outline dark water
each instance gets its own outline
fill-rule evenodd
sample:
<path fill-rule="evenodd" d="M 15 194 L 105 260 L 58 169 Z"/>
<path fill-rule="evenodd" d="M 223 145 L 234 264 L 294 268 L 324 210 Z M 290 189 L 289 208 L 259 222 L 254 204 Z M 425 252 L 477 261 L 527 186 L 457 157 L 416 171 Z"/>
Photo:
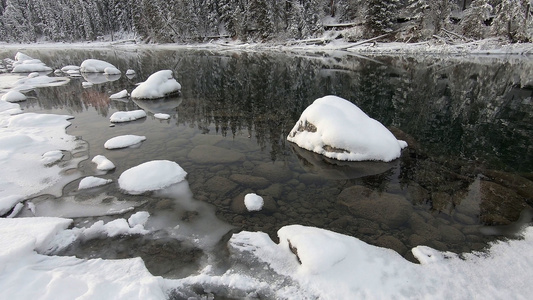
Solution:
<path fill-rule="evenodd" d="M 167 220 L 152 225 L 155 233 L 147 236 L 94 240 L 76 244 L 62 253 L 70 255 L 113 258 L 142 256 L 152 273 L 169 277 L 181 277 L 195 273 L 205 261 L 225 265 L 224 246 L 231 233 L 243 230 L 266 232 L 276 241 L 276 230 L 285 225 L 296 224 L 320 227 L 356 237 L 371 244 L 391 248 L 413 261 L 410 248 L 421 245 L 458 253 L 485 249 L 490 241 L 515 236 L 522 226 L 532 221 L 533 189 L 533 61 L 525 57 L 440 57 L 436 56 L 363 58 L 345 53 L 272 53 L 151 50 L 24 50 L 26 54 L 40 59 L 56 69 L 69 64 L 79 65 L 86 58 L 98 58 L 112 63 L 122 70 L 135 69 L 137 76 L 130 79 L 125 76 L 83 89 L 81 83 L 85 78 L 73 78 L 67 86 L 37 89 L 28 94 L 34 97 L 20 105 L 27 111 L 61 113 L 75 116 L 67 132 L 88 142 L 88 160 L 81 163 L 79 169 L 87 176 L 96 174 L 91 157 L 102 153 L 118 166 L 115 171 L 98 176 L 115 180 L 124 170 L 147 161 L 161 159 L 176 161 L 188 172 L 186 191 L 134 196 L 122 194 L 114 184 L 86 192 L 77 192 L 78 180 L 64 187 L 64 196 L 83 201 L 94 193 L 138 203 L 134 211 L 147 210 L 157 220 Z M 303 150 L 285 140 L 303 110 L 317 98 L 333 93 L 349 100 L 410 144 L 399 159 L 390 163 L 333 161 Z M 131 90 L 152 73 L 162 69 L 172 69 L 182 86 L 180 97 L 153 101 L 111 101 L 108 96 L 123 89 Z M 103 149 L 104 141 L 121 134 L 145 135 L 148 139 L 138 147 L 112 151 Z M 109 118 L 114 111 L 140 109 L 147 111 L 148 118 L 110 127 Z M 253 192 L 265 197 L 265 206 L 261 212 L 247 212 L 243 203 L 244 195 Z M 189 238 L 177 237 L 163 228 L 177 225 L 186 231 Z M 110 217 L 76 218 L 79 226 Z M 152 116 L 159 112 L 171 114 L 171 120 L 159 120 Z M 194 242 L 195 231 L 200 236 L 210 236 L 203 245 Z M 48 195 L 35 198 L 36 203 L 59 200 Z M 1 57 L 14 57 L 16 51 L 0 51 Z"/>

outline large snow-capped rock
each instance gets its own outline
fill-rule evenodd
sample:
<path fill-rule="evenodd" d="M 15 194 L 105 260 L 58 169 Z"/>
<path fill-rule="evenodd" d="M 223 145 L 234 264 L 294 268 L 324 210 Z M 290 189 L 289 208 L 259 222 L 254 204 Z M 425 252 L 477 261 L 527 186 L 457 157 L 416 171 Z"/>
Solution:
<path fill-rule="evenodd" d="M 84 73 L 104 73 L 106 69 L 106 68 L 110 68 L 107 70 L 118 70 L 115 66 L 105 61 L 100 60 L 96 59 L 88 59 L 84 61 L 83 61 L 81 65 L 80 66 L 80 71 Z"/>
<path fill-rule="evenodd" d="M 161 98 L 177 93 L 181 90 L 181 86 L 173 77 L 173 72 L 170 70 L 161 70 L 149 76 L 147 80 L 135 88 L 131 93 L 131 97 L 135 99 L 154 99 Z"/>
<path fill-rule="evenodd" d="M 300 147 L 323 155 L 333 159 L 353 161 L 364 161 L 371 160 L 388 162 L 400 157 L 402 149 L 407 146 L 406 142 L 396 139 L 393 134 L 378 121 L 371 118 L 355 105 L 345 99 L 335 96 L 325 96 L 314 101 L 310 106 L 306 108 L 289 134 L 287 139 Z"/>

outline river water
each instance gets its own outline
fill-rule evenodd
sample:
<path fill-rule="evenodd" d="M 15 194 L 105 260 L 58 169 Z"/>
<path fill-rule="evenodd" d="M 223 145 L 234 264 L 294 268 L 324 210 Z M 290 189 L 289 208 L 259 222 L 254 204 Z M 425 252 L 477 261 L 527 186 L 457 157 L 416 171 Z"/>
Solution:
<path fill-rule="evenodd" d="M 225 244 L 231 233 L 244 230 L 266 232 L 276 241 L 276 231 L 284 225 L 297 224 L 319 227 L 356 237 L 370 244 L 390 248 L 414 262 L 410 248 L 421 245 L 458 253 L 483 250 L 495 239 L 514 238 L 522 226 L 531 222 L 533 199 L 533 61 L 526 57 L 460 56 L 362 57 L 345 52 L 301 53 L 178 50 L 147 49 L 24 49 L 22 51 L 54 68 L 79 64 L 87 58 L 106 60 L 122 70 L 123 75 L 112 78 L 101 76 L 71 78 L 69 85 L 36 89 L 28 93 L 30 99 L 20 105 L 26 111 L 74 115 L 67 132 L 80 138 L 86 146 L 73 156 L 87 157 L 75 171 L 85 176 L 96 176 L 113 179 L 114 184 L 85 191 L 77 191 L 79 179 L 66 185 L 61 196 L 39 195 L 32 200 L 43 215 L 74 217 L 76 227 L 88 226 L 98 220 L 108 221 L 118 217 L 84 213 L 72 203 L 116 203 L 135 208 L 117 216 L 126 217 L 137 211 L 148 211 L 151 215 L 147 228 L 153 233 L 143 236 L 127 236 L 78 242 L 56 254 L 84 257 L 119 258 L 141 256 L 152 273 L 170 278 L 181 278 L 197 272 L 208 263 L 224 268 L 226 262 Z M 400 158 L 390 163 L 333 161 L 301 149 L 285 140 L 304 109 L 316 99 L 330 94 L 348 99 L 410 144 Z M 187 181 L 164 191 L 136 196 L 124 195 L 115 183 L 122 172 L 141 163 L 157 159 L 174 160 L 188 172 Z M 151 74 L 162 69 L 171 69 L 182 86 L 181 96 L 151 101 L 110 100 L 109 95 L 125 89 L 129 91 Z M 136 147 L 107 151 L 103 146 L 106 140 L 122 134 L 146 135 L 146 141 Z M 113 112 L 140 109 L 147 111 L 147 118 L 110 127 L 109 118 Z M 264 197 L 266 206 L 260 212 L 248 212 L 243 204 L 244 195 L 254 192 Z M 98 172 L 90 159 L 102 153 L 118 167 L 108 173 Z M 0 50 L 0 57 L 14 57 L 16 50 Z M 155 118 L 154 113 L 168 113 L 171 117 L 168 121 Z M 133 78 L 124 75 L 127 68 L 137 71 Z M 93 87 L 83 88 L 82 81 L 94 81 Z"/>

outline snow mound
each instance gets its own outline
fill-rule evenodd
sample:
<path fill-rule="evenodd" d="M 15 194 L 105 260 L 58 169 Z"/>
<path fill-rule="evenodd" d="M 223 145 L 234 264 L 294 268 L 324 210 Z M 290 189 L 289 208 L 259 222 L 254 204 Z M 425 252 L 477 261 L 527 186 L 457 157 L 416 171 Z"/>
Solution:
<path fill-rule="evenodd" d="M 13 90 L 22 91 L 26 91 L 31 90 L 37 88 L 48 87 L 59 86 L 67 84 L 70 82 L 70 79 L 65 77 L 56 77 L 40 76 L 35 77 L 29 77 L 23 78 L 17 81 L 14 86 Z"/>
<path fill-rule="evenodd" d="M 18 52 L 15 56 L 15 61 L 13 65 L 12 73 L 20 73 L 41 72 L 49 72 L 53 71 L 51 67 L 46 66 L 42 61 L 33 58 L 25 54 Z"/>
<path fill-rule="evenodd" d="M 1 97 L 1 100 L 9 102 L 19 102 L 24 101 L 28 98 L 25 95 L 18 91 L 13 90 L 8 92 Z"/>
<path fill-rule="evenodd" d="M 143 118 L 147 116 L 145 111 L 143 110 L 136 110 L 132 111 L 121 111 L 113 113 L 110 118 L 110 121 L 114 123 L 125 122 L 132 121 Z"/>
<path fill-rule="evenodd" d="M 158 119 L 165 120 L 166 120 L 170 119 L 170 115 L 169 114 L 161 113 L 158 113 L 154 114 L 154 117 Z"/>
<path fill-rule="evenodd" d="M 345 99 L 335 96 L 325 96 L 314 101 L 310 106 L 306 108 L 289 134 L 287 140 L 296 144 L 300 147 L 337 160 L 359 161 L 372 160 L 388 162 L 400 157 L 402 149 L 408 145 L 404 142 L 396 139 L 392 133 L 379 122 L 371 118 L 355 105 Z"/>
<path fill-rule="evenodd" d="M 97 164 L 97 169 L 103 171 L 108 171 L 114 169 L 115 169 L 115 165 L 108 159 L 105 156 L 101 155 L 96 155 L 91 161 Z"/>
<path fill-rule="evenodd" d="M 128 97 L 129 95 L 126 89 L 123 90 L 117 93 L 110 95 L 110 99 L 120 99 Z"/>
<path fill-rule="evenodd" d="M 104 74 L 111 75 L 117 75 L 121 74 L 121 71 L 118 69 L 114 67 L 106 67 L 104 70 Z"/>
<path fill-rule="evenodd" d="M 140 143 L 145 140 L 146 140 L 146 136 L 128 135 L 121 135 L 123 136 L 118 136 L 110 139 L 108 140 L 104 143 L 104 147 L 107 149 L 117 149 L 129 147 Z"/>
<path fill-rule="evenodd" d="M 0 216 L 4 215 L 12 209 L 23 200 L 24 200 L 24 197 L 20 195 L 9 195 L 11 196 L 1 197 L 0 200 Z"/>
<path fill-rule="evenodd" d="M 101 60 L 95 59 L 88 59 L 84 61 L 83 61 L 81 65 L 80 66 L 80 72 L 87 73 L 104 73 L 106 68 L 118 69 L 115 66 L 107 62 Z"/>
<path fill-rule="evenodd" d="M 76 71 L 74 72 L 79 73 L 80 67 L 81 66 L 70 65 L 68 65 L 61 68 L 61 70 L 62 72 L 67 73 L 70 71 Z"/>
<path fill-rule="evenodd" d="M 173 72 L 170 70 L 162 70 L 155 73 L 148 77 L 146 81 L 142 83 L 133 90 L 131 94 L 132 98 L 139 99 L 153 99 L 162 98 L 178 92 L 181 90 L 181 86 L 173 77 Z"/>
<path fill-rule="evenodd" d="M 244 203 L 248 211 L 260 211 L 264 205 L 264 201 L 262 197 L 254 193 L 250 193 L 246 195 L 245 194 Z"/>
<path fill-rule="evenodd" d="M 83 178 L 80 182 L 78 188 L 78 190 L 91 188 L 105 185 L 112 182 L 112 180 L 110 179 L 105 179 L 92 176 L 90 176 Z"/>
<path fill-rule="evenodd" d="M 118 181 L 120 188 L 130 194 L 140 194 L 144 192 L 158 190 L 179 182 L 185 179 L 187 174 L 177 163 L 166 160 L 153 160 L 155 161 L 150 161 L 124 171 L 119 177 Z"/>
<path fill-rule="evenodd" d="M 136 73 L 133 69 L 129 69 L 126 71 L 126 75 L 135 75 Z"/>
<path fill-rule="evenodd" d="M 41 161 L 44 165 L 48 166 L 53 164 L 59 161 L 63 158 L 64 155 L 62 151 L 60 150 L 50 150 L 52 151 L 48 151 L 42 155 Z"/>

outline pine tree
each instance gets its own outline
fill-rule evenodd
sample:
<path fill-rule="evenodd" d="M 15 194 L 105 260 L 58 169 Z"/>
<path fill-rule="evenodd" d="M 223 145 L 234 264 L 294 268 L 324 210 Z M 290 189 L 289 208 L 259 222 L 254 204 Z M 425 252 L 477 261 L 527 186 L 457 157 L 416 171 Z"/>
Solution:
<path fill-rule="evenodd" d="M 393 26 L 395 23 L 395 21 L 399 0 L 367 0 L 368 6 L 368 12 L 366 22 L 368 27 L 370 31 L 373 35 L 378 35 L 386 33 L 393 31 Z"/>
<path fill-rule="evenodd" d="M 529 0 L 502 0 L 500 4 L 496 6 L 496 11 L 497 13 L 492 26 L 492 33 L 498 36 L 502 36 L 506 37 L 513 42 L 528 42 L 533 40 L 533 19 L 530 12 L 531 10 Z"/>

